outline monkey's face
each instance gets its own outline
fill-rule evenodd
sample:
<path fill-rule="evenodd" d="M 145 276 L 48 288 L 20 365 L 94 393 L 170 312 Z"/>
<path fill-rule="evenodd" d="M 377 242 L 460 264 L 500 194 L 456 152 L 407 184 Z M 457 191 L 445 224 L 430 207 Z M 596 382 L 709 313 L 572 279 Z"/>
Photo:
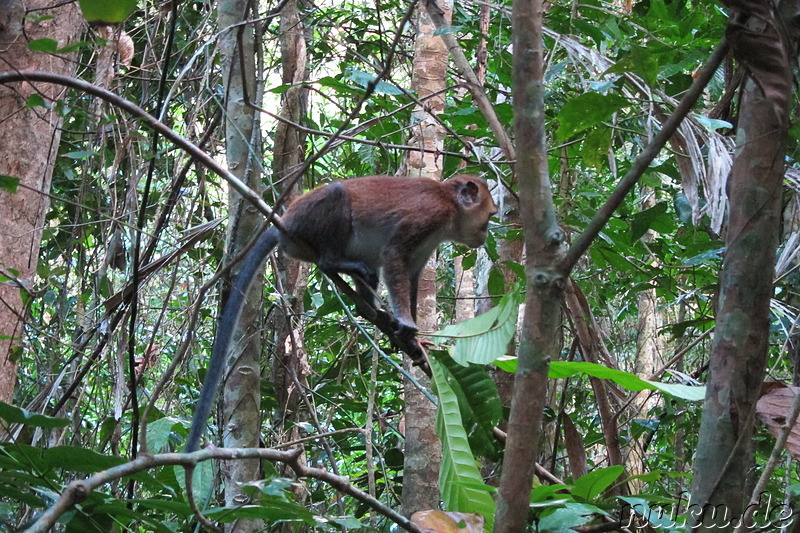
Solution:
<path fill-rule="evenodd" d="M 488 229 L 490 218 L 497 213 L 497 209 L 492 201 L 491 208 L 487 207 L 483 209 L 481 213 L 476 213 L 470 222 L 474 225 L 464 237 L 463 243 L 470 247 L 475 248 L 482 246 L 486 241 L 488 234 Z"/>
<path fill-rule="evenodd" d="M 475 248 L 482 246 L 486 241 L 488 234 L 488 228 L 490 220 L 498 211 L 498 210 L 487 189 L 480 202 L 474 206 L 465 210 L 462 217 L 460 242 L 470 247 Z"/>
<path fill-rule="evenodd" d="M 456 241 L 471 247 L 476 248 L 484 244 L 487 238 L 489 221 L 497 212 L 497 208 L 485 182 L 477 176 L 465 175 L 459 175 L 449 179 L 445 183 L 455 188 L 456 194 L 456 204 L 458 212 L 456 219 Z"/>

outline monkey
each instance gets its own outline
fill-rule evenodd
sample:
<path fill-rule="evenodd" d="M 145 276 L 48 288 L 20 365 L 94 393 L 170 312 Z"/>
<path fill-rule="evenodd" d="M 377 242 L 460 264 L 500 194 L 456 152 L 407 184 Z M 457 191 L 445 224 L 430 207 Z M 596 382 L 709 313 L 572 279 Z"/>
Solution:
<path fill-rule="evenodd" d="M 326 274 L 347 274 L 353 279 L 357 294 L 375 309 L 381 309 L 375 298 L 382 270 L 399 337 L 413 337 L 416 333 L 416 306 L 418 278 L 429 257 L 441 243 L 453 241 L 476 249 L 487 240 L 489 219 L 498 211 L 484 180 L 474 175 L 457 175 L 442 182 L 429 179 L 379 175 L 334 182 L 314 189 L 300 196 L 291 203 L 282 218 L 283 232 L 274 225 L 262 233 L 244 259 L 220 318 L 208 368 L 186 445 L 186 452 L 196 451 L 224 370 L 224 363 L 249 287 L 271 251 L 278 245 L 290 257 L 315 264 Z"/>

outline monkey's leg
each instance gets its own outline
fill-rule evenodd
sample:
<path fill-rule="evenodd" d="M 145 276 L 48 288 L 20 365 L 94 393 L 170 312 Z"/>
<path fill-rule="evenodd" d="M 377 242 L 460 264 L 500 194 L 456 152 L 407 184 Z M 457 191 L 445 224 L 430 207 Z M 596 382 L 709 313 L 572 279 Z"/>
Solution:
<path fill-rule="evenodd" d="M 370 306 L 375 312 L 386 314 L 381 305 L 377 296 L 377 291 L 379 280 L 378 272 L 373 268 L 364 262 L 350 261 L 341 261 L 337 262 L 323 261 L 317 264 L 323 272 L 330 276 L 332 273 L 341 274 L 346 274 L 352 278 L 356 288 L 356 292 L 366 304 Z"/>

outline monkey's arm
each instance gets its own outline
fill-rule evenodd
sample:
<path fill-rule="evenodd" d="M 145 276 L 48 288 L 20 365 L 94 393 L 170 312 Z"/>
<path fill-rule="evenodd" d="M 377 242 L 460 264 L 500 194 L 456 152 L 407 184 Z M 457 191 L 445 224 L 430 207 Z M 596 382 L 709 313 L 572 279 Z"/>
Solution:
<path fill-rule="evenodd" d="M 274 226 L 262 233 L 244 260 L 228 297 L 217 327 L 216 337 L 203 386 L 186 443 L 185 452 L 192 452 L 197 450 L 207 421 L 211 413 L 212 405 L 224 371 L 225 359 L 249 289 L 266 258 L 279 242 L 280 231 Z"/>

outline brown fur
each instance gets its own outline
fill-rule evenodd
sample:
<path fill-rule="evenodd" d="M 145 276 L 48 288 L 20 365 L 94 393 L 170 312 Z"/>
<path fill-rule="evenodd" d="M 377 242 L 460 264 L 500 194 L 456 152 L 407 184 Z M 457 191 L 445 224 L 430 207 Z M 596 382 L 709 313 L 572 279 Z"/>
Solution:
<path fill-rule="evenodd" d="M 416 331 L 415 312 L 416 287 L 419 274 L 428 258 L 441 242 L 454 241 L 473 247 L 480 246 L 486 240 L 488 221 L 498 211 L 485 184 L 478 176 L 459 175 L 442 182 L 427 179 L 383 176 L 370 176 L 329 184 L 313 190 L 294 201 L 286 211 L 282 221 L 288 235 L 281 237 L 281 244 L 288 254 L 296 258 L 317 263 L 324 270 L 341 272 L 361 277 L 356 283 L 361 295 L 369 295 L 376 288 L 378 269 L 383 270 L 393 312 L 402 332 L 409 333 Z M 313 253 L 294 243 L 298 241 L 306 243 Z"/>

